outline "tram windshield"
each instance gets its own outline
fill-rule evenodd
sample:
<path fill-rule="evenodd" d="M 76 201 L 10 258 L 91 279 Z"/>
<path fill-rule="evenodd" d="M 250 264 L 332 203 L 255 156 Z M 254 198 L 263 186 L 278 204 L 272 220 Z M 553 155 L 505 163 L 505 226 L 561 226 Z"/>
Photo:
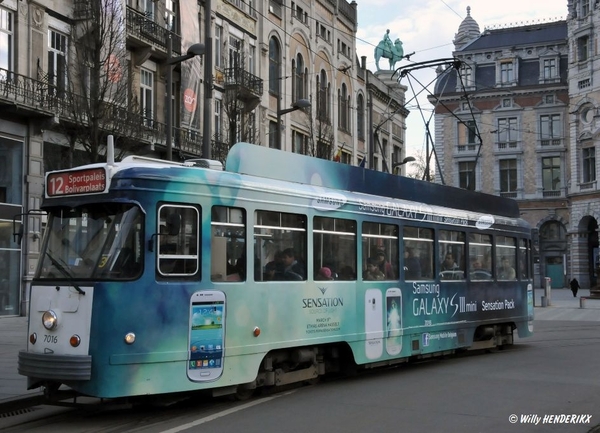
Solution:
<path fill-rule="evenodd" d="M 86 279 L 102 280 L 133 279 L 141 273 L 143 261 L 143 214 L 139 208 L 130 204 L 100 203 L 71 208 L 60 208 L 50 209 L 47 230 L 47 238 L 43 248 L 36 277 L 43 280 Z"/>

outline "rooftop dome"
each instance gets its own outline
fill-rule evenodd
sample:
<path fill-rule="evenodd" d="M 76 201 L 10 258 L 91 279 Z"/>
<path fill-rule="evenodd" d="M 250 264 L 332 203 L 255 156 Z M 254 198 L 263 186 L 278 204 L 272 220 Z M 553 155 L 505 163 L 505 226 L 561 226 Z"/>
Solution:
<path fill-rule="evenodd" d="M 455 36 L 454 41 L 455 49 L 457 50 L 464 46 L 468 43 L 476 39 L 480 36 L 480 29 L 478 24 L 470 15 L 471 9 L 469 5 L 467 8 L 467 15 L 460 25 L 458 31 Z"/>

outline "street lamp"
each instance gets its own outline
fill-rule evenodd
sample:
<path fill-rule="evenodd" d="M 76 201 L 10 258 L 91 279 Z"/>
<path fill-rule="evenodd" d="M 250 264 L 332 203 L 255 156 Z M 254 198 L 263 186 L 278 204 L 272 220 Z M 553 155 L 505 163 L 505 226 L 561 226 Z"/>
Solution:
<path fill-rule="evenodd" d="M 277 148 L 281 150 L 281 137 L 282 133 L 281 122 L 281 116 L 294 111 L 301 109 L 307 108 L 311 106 L 311 102 L 306 99 L 300 99 L 293 103 L 291 108 L 284 109 L 280 109 L 281 99 L 281 95 L 279 95 L 277 101 Z"/>
<path fill-rule="evenodd" d="M 402 166 L 403 165 L 407 164 L 407 163 L 416 161 L 416 158 L 411 156 L 408 156 L 404 158 L 402 162 L 398 163 L 393 166 L 393 169 L 396 170 Z"/>
<path fill-rule="evenodd" d="M 172 160 L 172 129 L 173 125 L 172 112 L 172 90 L 173 80 L 172 75 L 173 65 L 180 63 L 184 61 L 200 55 L 204 55 L 205 51 L 205 45 L 200 43 L 193 44 L 188 49 L 185 55 L 176 57 L 172 57 L 172 37 L 169 35 L 167 43 L 167 52 L 168 56 L 167 61 L 167 93 L 166 122 L 167 126 L 166 145 L 167 152 L 166 157 L 167 160 Z"/>

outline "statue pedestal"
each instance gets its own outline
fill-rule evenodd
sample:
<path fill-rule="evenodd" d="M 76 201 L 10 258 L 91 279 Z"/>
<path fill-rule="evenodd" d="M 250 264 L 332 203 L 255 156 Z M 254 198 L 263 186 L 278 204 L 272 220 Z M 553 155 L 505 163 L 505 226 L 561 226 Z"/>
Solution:
<path fill-rule="evenodd" d="M 399 73 L 394 75 L 395 70 L 380 70 L 372 74 L 381 81 L 388 87 L 395 90 L 401 90 L 406 91 L 407 87 L 400 84 L 398 80 L 400 77 Z"/>

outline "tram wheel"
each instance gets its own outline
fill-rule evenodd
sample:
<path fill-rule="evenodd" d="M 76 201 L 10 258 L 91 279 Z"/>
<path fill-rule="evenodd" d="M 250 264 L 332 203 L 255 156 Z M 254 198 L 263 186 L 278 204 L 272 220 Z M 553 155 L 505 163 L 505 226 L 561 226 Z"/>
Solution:
<path fill-rule="evenodd" d="M 244 401 L 249 399 L 254 395 L 255 389 L 245 388 L 238 386 L 235 393 L 232 396 L 234 400 L 239 401 Z"/>

